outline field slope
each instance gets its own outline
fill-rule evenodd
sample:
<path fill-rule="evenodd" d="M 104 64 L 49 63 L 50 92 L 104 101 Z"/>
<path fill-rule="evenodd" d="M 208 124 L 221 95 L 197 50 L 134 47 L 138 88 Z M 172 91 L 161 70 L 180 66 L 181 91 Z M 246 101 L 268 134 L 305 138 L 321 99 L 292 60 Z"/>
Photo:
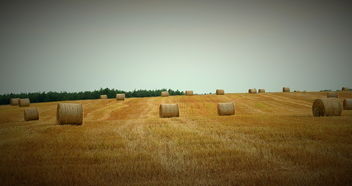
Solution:
<path fill-rule="evenodd" d="M 265 94 L 229 94 L 221 96 L 211 95 L 177 96 L 145 98 L 129 98 L 122 102 L 114 99 L 71 101 L 84 104 L 84 122 L 83 126 L 56 125 L 56 102 L 31 104 L 31 107 L 38 107 L 40 112 L 40 121 L 23 122 L 23 108 L 12 106 L 0 106 L 0 185 L 208 185 L 352 185 L 352 111 L 343 111 L 342 116 L 313 118 L 311 109 L 312 101 L 317 98 L 327 97 L 325 93 L 267 93 Z M 180 107 L 180 118 L 159 118 L 158 108 L 160 103 L 178 103 Z M 216 103 L 234 101 L 236 105 L 236 116 L 217 116 Z M 352 97 L 351 93 L 341 93 L 340 98 Z"/>

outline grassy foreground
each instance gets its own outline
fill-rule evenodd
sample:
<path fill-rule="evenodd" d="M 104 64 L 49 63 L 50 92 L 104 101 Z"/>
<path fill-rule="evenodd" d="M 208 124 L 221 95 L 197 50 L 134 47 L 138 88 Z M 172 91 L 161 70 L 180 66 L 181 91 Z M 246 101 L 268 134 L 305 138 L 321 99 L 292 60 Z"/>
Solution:
<path fill-rule="evenodd" d="M 84 104 L 84 122 L 83 126 L 56 125 L 56 102 L 31 104 L 31 107 L 38 107 L 40 114 L 40 121 L 23 122 L 23 109 L 15 106 L 0 106 L 0 185 L 175 185 L 352 185 L 352 111 L 344 111 L 340 117 L 327 117 L 313 118 L 311 108 L 314 99 L 326 97 L 326 93 L 312 93 L 229 94 L 222 96 L 206 95 L 141 98 L 130 98 L 121 103 L 113 99 L 97 100 L 71 101 Z M 180 107 L 180 118 L 159 118 L 158 108 L 160 103 L 178 103 Z M 234 101 L 236 105 L 236 116 L 217 116 L 216 103 Z M 340 93 L 341 98 L 352 97 L 352 93 Z"/>

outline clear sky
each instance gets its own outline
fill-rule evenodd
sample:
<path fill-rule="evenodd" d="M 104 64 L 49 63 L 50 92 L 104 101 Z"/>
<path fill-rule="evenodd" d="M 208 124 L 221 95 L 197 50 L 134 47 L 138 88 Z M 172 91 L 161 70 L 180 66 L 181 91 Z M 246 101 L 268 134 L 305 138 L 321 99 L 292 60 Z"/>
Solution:
<path fill-rule="evenodd" d="M 316 0 L 302 1 L 244 1 L 209 1 L 205 0 L 171 1 L 166 0 L 154 1 L 130 1 L 63 1 L 54 3 L 34 1 L 25 3 L 2 2 L 0 8 L 0 94 L 13 92 L 60 91 L 73 91 L 92 90 L 106 87 L 126 90 L 168 88 L 184 90 L 193 90 L 197 93 L 213 92 L 219 87 L 228 92 L 245 92 L 250 88 L 264 88 L 268 91 L 281 91 L 282 86 L 287 86 L 294 90 L 306 90 L 339 89 L 343 86 L 352 87 L 352 20 L 352 7 L 350 1 L 320 1 Z"/>

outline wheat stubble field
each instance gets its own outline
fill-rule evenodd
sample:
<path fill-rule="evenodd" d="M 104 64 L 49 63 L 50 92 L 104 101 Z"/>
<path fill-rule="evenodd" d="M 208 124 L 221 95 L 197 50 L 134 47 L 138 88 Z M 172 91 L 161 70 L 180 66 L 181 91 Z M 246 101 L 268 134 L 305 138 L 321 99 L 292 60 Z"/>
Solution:
<path fill-rule="evenodd" d="M 23 122 L 23 108 L 12 106 L 0 106 L 0 185 L 172 185 L 352 185 L 352 111 L 344 111 L 340 117 L 312 117 L 311 105 L 314 99 L 326 97 L 326 93 L 266 93 L 264 94 L 239 94 L 179 96 L 144 98 L 129 98 L 124 101 L 118 101 L 114 99 L 98 100 L 70 101 L 84 104 L 84 122 L 83 126 L 57 125 L 55 116 L 57 102 L 31 104 L 39 109 L 40 121 Z M 178 103 L 180 107 L 180 118 L 159 118 L 159 103 Z M 234 101 L 237 113 L 233 116 L 218 116 L 216 108 L 218 102 L 227 102 Z M 352 97 L 351 93 L 340 93 L 340 98 Z"/>

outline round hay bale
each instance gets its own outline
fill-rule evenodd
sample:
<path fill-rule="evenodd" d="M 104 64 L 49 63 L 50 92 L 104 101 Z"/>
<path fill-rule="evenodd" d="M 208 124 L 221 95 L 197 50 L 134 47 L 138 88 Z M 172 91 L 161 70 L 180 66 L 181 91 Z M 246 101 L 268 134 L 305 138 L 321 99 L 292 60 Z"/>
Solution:
<path fill-rule="evenodd" d="M 179 109 L 178 104 L 160 104 L 159 110 L 159 114 L 161 118 L 178 117 L 179 117 Z"/>
<path fill-rule="evenodd" d="M 35 120 L 39 120 L 39 113 L 37 108 L 36 107 L 32 107 L 30 108 L 26 108 L 24 111 L 24 120 L 26 121 Z"/>
<path fill-rule="evenodd" d="M 230 102 L 226 103 L 218 103 L 217 107 L 218 115 L 222 116 L 225 115 L 234 115 L 235 113 L 235 104 L 233 102 Z"/>
<path fill-rule="evenodd" d="M 162 93 L 161 91 L 161 96 L 164 97 L 168 97 L 169 96 L 169 92 L 167 91 L 163 91 Z"/>
<path fill-rule="evenodd" d="M 343 109 L 346 110 L 352 110 L 352 99 L 344 99 L 343 104 Z"/>
<path fill-rule="evenodd" d="M 187 96 L 193 95 L 193 91 L 189 90 L 187 91 L 185 91 L 185 95 L 189 95 Z"/>
<path fill-rule="evenodd" d="M 283 92 L 290 92 L 290 88 L 286 87 L 283 87 Z"/>
<path fill-rule="evenodd" d="M 108 98 L 107 95 L 100 95 L 100 99 L 107 99 Z"/>
<path fill-rule="evenodd" d="M 313 116 L 317 117 L 322 116 L 340 116 L 342 112 L 342 106 L 338 98 L 323 98 L 321 99 L 316 99 L 313 104 L 312 108 Z"/>
<path fill-rule="evenodd" d="M 10 101 L 10 105 L 15 106 L 19 105 L 19 102 L 20 98 L 11 98 Z"/>
<path fill-rule="evenodd" d="M 336 92 L 328 92 L 327 94 L 327 98 L 338 98 L 338 93 Z"/>
<path fill-rule="evenodd" d="M 122 100 L 122 102 L 125 98 L 125 94 L 116 94 L 116 100 Z"/>
<path fill-rule="evenodd" d="M 223 89 L 217 89 L 216 91 L 216 95 L 224 95 L 225 94 Z"/>
<path fill-rule="evenodd" d="M 343 91 L 347 91 L 351 90 L 347 87 L 342 87 L 341 91 L 342 90 Z"/>
<path fill-rule="evenodd" d="M 57 114 L 56 116 L 58 125 L 59 124 L 74 124 L 81 125 L 83 122 L 83 108 L 82 104 L 68 103 L 59 103 L 57 106 Z"/>
<path fill-rule="evenodd" d="M 254 87 L 254 89 L 250 89 L 249 88 L 248 93 L 255 94 L 257 93 L 257 91 Z"/>
<path fill-rule="evenodd" d="M 29 98 L 25 98 L 23 99 L 19 99 L 19 106 L 22 107 L 30 106 L 30 99 Z"/>
<path fill-rule="evenodd" d="M 265 89 L 258 89 L 258 93 L 265 93 Z"/>

